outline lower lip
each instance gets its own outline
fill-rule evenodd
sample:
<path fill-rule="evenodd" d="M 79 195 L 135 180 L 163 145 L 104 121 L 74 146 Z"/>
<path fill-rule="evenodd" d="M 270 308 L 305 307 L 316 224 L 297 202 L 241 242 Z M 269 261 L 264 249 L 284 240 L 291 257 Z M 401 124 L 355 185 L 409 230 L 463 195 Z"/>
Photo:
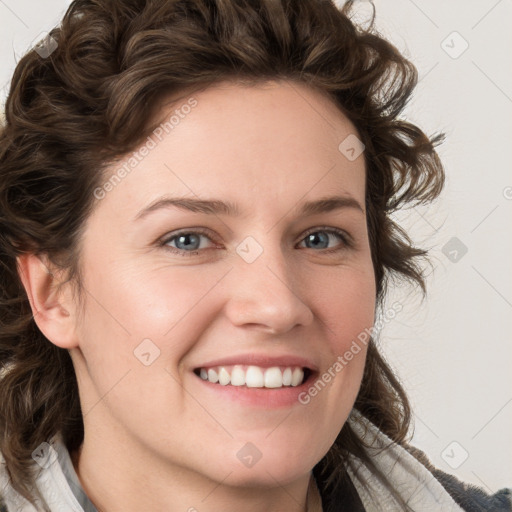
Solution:
<path fill-rule="evenodd" d="M 300 395 L 308 390 L 315 378 L 315 374 L 313 371 L 304 382 L 298 386 L 290 386 L 278 388 L 249 388 L 245 386 L 241 386 L 223 385 L 205 380 L 193 373 L 194 377 L 204 385 L 204 389 L 216 395 L 239 403 L 242 405 L 266 408 L 276 408 L 289 407 L 295 404 L 301 405 L 299 398 Z"/>

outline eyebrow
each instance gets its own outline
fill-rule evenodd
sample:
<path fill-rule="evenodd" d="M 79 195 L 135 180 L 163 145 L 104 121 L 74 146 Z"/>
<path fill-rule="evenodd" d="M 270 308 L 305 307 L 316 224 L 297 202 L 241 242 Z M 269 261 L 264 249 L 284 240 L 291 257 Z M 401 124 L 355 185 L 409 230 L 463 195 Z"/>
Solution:
<path fill-rule="evenodd" d="M 187 197 L 172 197 L 164 196 L 157 199 L 143 209 L 135 216 L 134 221 L 139 220 L 160 209 L 176 208 L 196 213 L 200 213 L 214 215 L 222 214 L 232 216 L 240 216 L 241 212 L 237 205 L 231 202 L 214 199 L 199 199 Z M 298 214 L 307 216 L 334 211 L 339 209 L 352 208 L 364 213 L 362 206 L 356 199 L 349 195 L 345 196 L 336 196 L 324 197 L 314 201 L 303 202 Z"/>

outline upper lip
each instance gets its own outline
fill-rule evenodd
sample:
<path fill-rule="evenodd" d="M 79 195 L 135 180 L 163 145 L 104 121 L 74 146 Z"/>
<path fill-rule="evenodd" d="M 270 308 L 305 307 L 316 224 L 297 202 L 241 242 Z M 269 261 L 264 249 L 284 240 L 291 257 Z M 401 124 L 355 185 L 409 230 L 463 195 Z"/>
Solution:
<path fill-rule="evenodd" d="M 292 367 L 304 367 L 316 372 L 319 368 L 310 360 L 300 356 L 290 355 L 268 355 L 251 353 L 249 354 L 241 354 L 213 360 L 204 363 L 194 368 L 208 368 L 221 366 L 242 365 L 248 365 L 264 367 L 273 367 L 277 366 Z"/>

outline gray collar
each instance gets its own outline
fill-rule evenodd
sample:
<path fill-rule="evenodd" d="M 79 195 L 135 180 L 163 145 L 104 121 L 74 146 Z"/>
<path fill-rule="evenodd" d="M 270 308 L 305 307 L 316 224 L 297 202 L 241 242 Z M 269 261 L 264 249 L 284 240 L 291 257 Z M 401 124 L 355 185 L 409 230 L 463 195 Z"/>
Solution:
<path fill-rule="evenodd" d="M 84 512 L 98 512 L 96 508 L 90 500 L 83 489 L 76 473 L 68 450 L 63 441 L 61 436 L 57 435 L 54 447 L 58 455 L 58 461 L 64 475 L 74 495 L 81 506 Z"/>

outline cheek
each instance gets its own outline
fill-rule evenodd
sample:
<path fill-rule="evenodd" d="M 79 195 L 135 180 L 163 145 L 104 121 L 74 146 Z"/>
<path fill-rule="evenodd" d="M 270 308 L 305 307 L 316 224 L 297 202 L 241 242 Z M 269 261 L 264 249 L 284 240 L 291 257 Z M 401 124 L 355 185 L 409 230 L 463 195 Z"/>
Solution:
<path fill-rule="evenodd" d="M 341 270 L 323 278 L 323 283 L 317 282 L 315 286 L 311 288 L 315 294 L 311 299 L 316 309 L 315 314 L 321 321 L 326 331 L 326 338 L 329 344 L 329 348 L 335 355 L 340 355 L 351 346 L 352 341 L 367 332 L 373 326 L 375 317 L 376 287 L 372 268 L 366 266 L 359 269 L 351 269 Z"/>
<path fill-rule="evenodd" d="M 128 335 L 133 342 L 139 339 L 155 337 L 157 339 L 164 337 L 169 341 L 176 327 L 186 324 L 193 328 L 187 317 L 195 315 L 195 311 L 207 294 L 215 285 L 219 278 L 219 272 L 201 273 L 192 267 L 164 270 L 156 268 L 152 269 L 138 268 L 134 265 L 125 265 L 121 263 L 111 268 L 111 272 L 95 275 L 91 275 L 86 285 L 91 292 L 88 298 L 87 315 L 95 318 L 95 322 L 87 322 L 88 326 L 100 326 L 100 332 L 113 331 L 121 335 Z"/>
<path fill-rule="evenodd" d="M 367 348 L 374 322 L 375 308 L 375 284 L 372 267 L 367 266 L 358 270 L 353 269 L 333 273 L 328 280 L 323 281 L 324 286 L 315 288 L 317 296 L 312 299 L 317 309 L 314 314 L 319 318 L 324 332 L 324 343 L 322 350 L 325 355 L 320 373 L 305 393 L 299 398 L 301 402 L 323 418 L 330 431 L 326 438 L 326 443 L 333 442 L 337 434 L 346 420 L 356 398 L 360 386 L 365 364 Z"/>
<path fill-rule="evenodd" d="M 127 369 L 138 370 L 148 364 L 173 373 L 177 364 L 192 348 L 218 313 L 218 304 L 212 301 L 213 294 L 210 295 L 219 279 L 230 267 L 220 268 L 213 272 L 199 272 L 191 266 L 177 269 L 145 268 L 118 259 L 115 266 L 109 267 L 91 264 L 89 268 L 102 268 L 101 272 L 90 272 L 83 277 L 87 291 L 84 317 L 79 327 L 80 347 L 99 392 L 105 392 Z"/>
<path fill-rule="evenodd" d="M 112 414 L 123 423 L 133 422 L 143 428 L 148 417 L 153 417 L 156 423 L 164 424 L 169 428 L 167 414 L 162 411 L 162 404 L 175 411 L 183 411 L 183 398 L 176 380 L 176 365 L 192 348 L 212 319 L 212 304 L 204 300 L 206 295 L 218 280 L 218 276 L 203 273 L 204 277 L 200 280 L 191 267 L 186 269 L 152 271 L 118 261 L 117 265 L 96 273 L 91 272 L 84 276 L 84 285 L 87 290 L 84 316 L 78 330 L 83 357 L 78 364 L 77 377 L 81 378 L 83 409 L 86 414 L 90 411 L 99 414 L 98 402 L 108 406 Z"/>

